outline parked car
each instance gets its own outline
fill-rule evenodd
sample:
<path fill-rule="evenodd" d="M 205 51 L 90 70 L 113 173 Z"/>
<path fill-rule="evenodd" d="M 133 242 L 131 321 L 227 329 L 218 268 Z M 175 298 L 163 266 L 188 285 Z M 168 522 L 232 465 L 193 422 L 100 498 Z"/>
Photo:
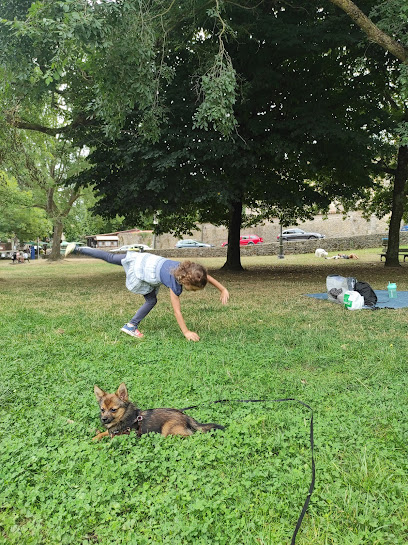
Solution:
<path fill-rule="evenodd" d="M 282 235 L 282 240 L 286 241 L 295 240 L 323 239 L 326 236 L 319 233 L 313 232 L 307 232 L 301 229 L 297 228 L 292 228 L 294 229 L 289 229 L 283 230 Z M 280 240 L 280 235 L 278 235 L 276 240 Z"/>
<path fill-rule="evenodd" d="M 152 248 L 147 245 L 143 244 L 138 244 L 134 244 L 121 246 L 122 247 L 111 250 L 112 253 L 125 253 L 129 251 L 137 251 L 141 252 L 151 250 Z"/>
<path fill-rule="evenodd" d="M 123 246 L 119 247 L 121 248 L 117 248 L 110 250 L 113 253 L 123 253 L 127 251 L 131 246 L 130 245 L 127 245 Z"/>
<path fill-rule="evenodd" d="M 181 240 L 176 243 L 175 247 L 178 248 L 187 248 L 206 247 L 214 247 L 214 245 L 210 244 L 208 244 L 191 239 L 184 239 L 186 240 Z"/>
<path fill-rule="evenodd" d="M 256 235 L 244 235 L 240 237 L 240 246 L 244 246 L 257 244 L 262 243 L 264 242 L 263 238 Z M 222 247 L 228 246 L 228 242 L 222 242 Z"/>
<path fill-rule="evenodd" d="M 400 230 L 401 232 L 405 232 L 408 231 L 408 225 L 403 225 L 405 226 L 402 226 Z"/>
<path fill-rule="evenodd" d="M 131 248 L 139 248 L 142 252 L 144 251 L 148 251 L 153 249 L 149 246 L 145 244 L 135 244 L 131 246 L 133 247 Z"/>

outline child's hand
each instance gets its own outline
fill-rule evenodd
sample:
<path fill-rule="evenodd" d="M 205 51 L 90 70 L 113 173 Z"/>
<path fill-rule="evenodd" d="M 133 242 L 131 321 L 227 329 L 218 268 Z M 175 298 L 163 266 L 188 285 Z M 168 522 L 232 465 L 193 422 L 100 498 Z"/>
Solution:
<path fill-rule="evenodd" d="M 190 331 L 188 331 L 185 333 L 184 334 L 187 340 L 198 341 L 200 340 L 200 338 L 197 333 Z"/>
<path fill-rule="evenodd" d="M 227 289 L 225 287 L 221 292 L 220 299 L 223 305 L 224 305 L 228 302 L 229 298 L 229 293 Z"/>

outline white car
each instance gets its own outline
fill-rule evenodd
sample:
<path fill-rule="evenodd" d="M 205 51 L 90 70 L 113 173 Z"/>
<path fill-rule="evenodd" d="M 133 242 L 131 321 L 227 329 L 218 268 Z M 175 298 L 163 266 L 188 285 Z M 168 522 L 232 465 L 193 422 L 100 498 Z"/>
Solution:
<path fill-rule="evenodd" d="M 126 245 L 122 246 L 113 250 L 110 251 L 113 253 L 125 253 L 129 251 L 137 251 L 141 252 L 151 250 L 152 248 L 147 245 L 143 244 L 138 244 L 134 243 L 136 244 Z"/>
<path fill-rule="evenodd" d="M 144 244 L 135 244 L 131 246 L 133 247 L 131 248 L 138 248 L 142 251 L 148 251 L 153 249 L 149 246 Z"/>

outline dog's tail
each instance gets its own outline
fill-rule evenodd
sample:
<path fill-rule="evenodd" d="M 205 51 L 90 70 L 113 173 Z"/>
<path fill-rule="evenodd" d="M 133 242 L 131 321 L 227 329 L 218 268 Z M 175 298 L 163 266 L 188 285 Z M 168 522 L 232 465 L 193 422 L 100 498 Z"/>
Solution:
<path fill-rule="evenodd" d="M 214 429 L 219 429 L 224 430 L 225 428 L 224 426 L 214 423 L 210 423 L 202 424 L 192 419 L 191 418 L 192 421 L 188 423 L 194 431 L 196 431 L 200 430 L 204 432 L 206 432 L 210 431 Z"/>

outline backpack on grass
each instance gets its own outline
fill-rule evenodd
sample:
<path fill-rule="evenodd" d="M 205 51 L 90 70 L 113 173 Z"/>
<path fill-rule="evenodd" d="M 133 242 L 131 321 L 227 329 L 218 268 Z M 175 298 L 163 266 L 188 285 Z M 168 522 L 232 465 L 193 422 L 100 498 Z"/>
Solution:
<path fill-rule="evenodd" d="M 357 281 L 355 285 L 354 290 L 361 294 L 364 298 L 364 306 L 374 307 L 377 303 L 377 296 L 372 288 L 367 282 L 363 282 Z"/>

